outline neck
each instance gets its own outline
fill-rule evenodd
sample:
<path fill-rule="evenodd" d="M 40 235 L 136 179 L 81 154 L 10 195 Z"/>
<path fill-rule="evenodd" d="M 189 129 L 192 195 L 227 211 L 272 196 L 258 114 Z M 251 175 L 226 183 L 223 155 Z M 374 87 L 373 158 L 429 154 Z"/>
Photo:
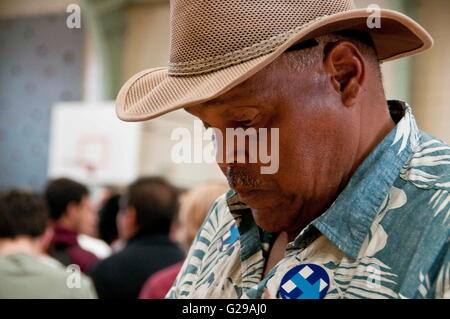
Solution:
<path fill-rule="evenodd" d="M 68 219 L 63 217 L 58 220 L 56 224 L 57 225 L 68 230 L 70 230 L 76 232 L 78 231 L 73 227 L 73 223 L 69 220 Z"/>
<path fill-rule="evenodd" d="M 24 236 L 20 236 L 13 239 L 0 239 L 0 255 L 8 255 L 20 253 L 24 253 L 34 255 L 39 255 L 40 251 L 38 241 L 30 237 Z"/>
<path fill-rule="evenodd" d="M 286 230 L 285 232 L 287 235 L 288 242 L 294 241 L 301 231 L 309 224 L 314 220 L 320 216 L 328 209 L 338 196 L 342 189 L 337 187 L 335 190 L 330 190 L 328 194 L 324 195 L 319 198 L 315 197 L 305 201 L 300 211 L 297 215 L 298 219 L 294 226 L 292 230 Z"/>
<path fill-rule="evenodd" d="M 389 112 L 389 108 L 385 99 L 376 104 L 364 107 L 361 116 L 361 123 L 360 136 L 356 159 L 351 171 L 351 176 L 372 151 L 392 130 L 396 125 Z"/>

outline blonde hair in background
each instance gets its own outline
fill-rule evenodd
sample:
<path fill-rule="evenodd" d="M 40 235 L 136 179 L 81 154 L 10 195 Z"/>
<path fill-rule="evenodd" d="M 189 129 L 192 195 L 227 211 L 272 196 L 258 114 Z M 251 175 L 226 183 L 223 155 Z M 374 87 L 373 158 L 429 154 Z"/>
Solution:
<path fill-rule="evenodd" d="M 223 195 L 228 190 L 228 186 L 224 183 L 218 182 L 206 182 L 194 188 L 183 195 L 180 201 L 180 209 L 178 218 L 179 226 L 176 237 L 177 241 L 187 250 L 193 241 L 197 233 L 210 209 L 219 196 Z"/>

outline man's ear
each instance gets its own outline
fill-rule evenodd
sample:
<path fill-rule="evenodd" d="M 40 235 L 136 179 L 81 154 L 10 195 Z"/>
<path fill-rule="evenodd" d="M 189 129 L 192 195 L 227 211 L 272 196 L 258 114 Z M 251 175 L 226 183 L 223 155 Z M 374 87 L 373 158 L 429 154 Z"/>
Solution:
<path fill-rule="evenodd" d="M 116 222 L 119 234 L 122 239 L 129 239 L 134 236 L 137 230 L 137 216 L 135 208 L 131 206 L 127 206 L 117 215 Z"/>
<path fill-rule="evenodd" d="M 48 252 L 50 246 L 54 236 L 54 226 L 49 223 L 46 227 L 45 231 L 44 232 L 39 238 L 39 248 L 41 253 L 45 253 Z"/>
<path fill-rule="evenodd" d="M 131 232 L 138 228 L 137 215 L 137 213 L 135 208 L 131 206 L 128 206 L 125 211 L 124 214 L 124 221 L 126 225 L 127 228 L 128 226 L 128 232 Z"/>
<path fill-rule="evenodd" d="M 359 50 L 350 41 L 339 41 L 326 51 L 324 63 L 326 71 L 331 75 L 332 84 L 337 93 L 341 95 L 343 104 L 348 107 L 352 106 L 355 102 L 359 94 L 365 79 L 365 73 L 366 63 Z"/>
<path fill-rule="evenodd" d="M 79 208 L 77 203 L 73 202 L 71 202 L 67 205 L 66 212 L 67 219 L 72 220 L 70 221 L 76 220 L 78 213 Z"/>
<path fill-rule="evenodd" d="M 128 206 L 126 210 L 126 217 L 129 223 L 133 225 L 137 225 L 137 216 L 136 209 L 134 207 L 130 206 Z"/>

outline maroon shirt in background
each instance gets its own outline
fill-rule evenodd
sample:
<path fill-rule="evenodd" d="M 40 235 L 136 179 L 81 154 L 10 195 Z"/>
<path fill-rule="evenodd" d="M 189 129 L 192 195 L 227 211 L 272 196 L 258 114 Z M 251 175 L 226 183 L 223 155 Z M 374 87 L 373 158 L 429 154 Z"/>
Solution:
<path fill-rule="evenodd" d="M 183 265 L 184 261 L 180 262 L 159 271 L 150 277 L 145 283 L 139 295 L 139 299 L 164 299 L 166 295 L 172 286 L 177 276 Z"/>
<path fill-rule="evenodd" d="M 58 225 L 55 226 L 55 231 L 51 249 L 50 254 L 55 258 L 65 265 L 76 264 L 79 266 L 82 272 L 87 273 L 93 265 L 97 263 L 100 260 L 93 253 L 81 248 L 79 244 L 77 239 L 78 233 Z"/>

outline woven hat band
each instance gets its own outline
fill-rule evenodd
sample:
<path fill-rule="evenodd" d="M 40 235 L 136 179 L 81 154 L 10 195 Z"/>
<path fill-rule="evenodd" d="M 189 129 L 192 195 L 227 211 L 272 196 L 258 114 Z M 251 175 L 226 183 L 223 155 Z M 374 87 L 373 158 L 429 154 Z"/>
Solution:
<path fill-rule="evenodd" d="M 292 35 L 312 23 L 332 14 L 355 9 L 354 0 L 194 0 L 171 0 L 171 28 L 170 61 L 168 65 L 168 74 L 172 76 L 186 76 L 204 74 L 247 61 L 272 52 Z"/>

